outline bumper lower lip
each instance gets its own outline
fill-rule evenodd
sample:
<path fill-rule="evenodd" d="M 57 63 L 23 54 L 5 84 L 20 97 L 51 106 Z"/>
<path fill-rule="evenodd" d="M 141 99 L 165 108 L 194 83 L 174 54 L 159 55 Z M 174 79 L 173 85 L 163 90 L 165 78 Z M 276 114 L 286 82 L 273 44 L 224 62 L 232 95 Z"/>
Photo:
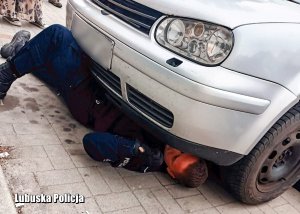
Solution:
<path fill-rule="evenodd" d="M 192 154 L 204 159 L 212 162 L 216 164 L 224 166 L 228 166 L 233 164 L 242 158 L 244 155 L 229 151 L 225 150 L 202 145 L 186 140 L 174 135 L 171 133 L 160 127 L 146 118 L 131 107 L 128 104 L 115 94 L 103 84 L 101 83 L 97 77 L 95 77 L 98 81 L 100 85 L 106 89 L 107 93 L 106 95 L 109 100 L 118 107 L 121 108 L 122 112 L 126 113 L 130 118 L 139 124 L 142 125 L 145 129 L 165 143 L 174 147 L 186 153 Z"/>

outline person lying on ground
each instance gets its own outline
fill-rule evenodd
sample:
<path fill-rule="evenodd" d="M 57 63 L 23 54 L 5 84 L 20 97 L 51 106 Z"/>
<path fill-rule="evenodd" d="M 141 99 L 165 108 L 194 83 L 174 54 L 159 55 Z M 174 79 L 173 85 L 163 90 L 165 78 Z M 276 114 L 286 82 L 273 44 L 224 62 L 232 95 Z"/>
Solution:
<path fill-rule="evenodd" d="M 160 148 L 163 144 L 127 117 L 116 107 L 111 104 L 106 98 L 106 92 L 92 76 L 89 70 L 90 59 L 79 46 L 69 30 L 59 25 L 54 25 L 44 30 L 31 40 L 27 42 L 19 51 L 12 51 L 15 55 L 9 57 L 5 63 L 0 66 L 0 99 L 4 99 L 12 83 L 17 79 L 29 73 L 33 73 L 39 78 L 50 86 L 56 89 L 61 95 L 74 118 L 82 124 L 95 130 L 96 132 L 88 134 L 83 138 L 83 145 L 89 156 L 95 160 L 100 161 L 108 162 L 114 167 L 122 167 L 132 171 L 145 172 L 163 170 L 167 169 L 172 178 L 176 179 L 181 183 L 187 186 L 195 187 L 201 184 L 206 180 L 208 172 L 207 171 L 206 163 L 193 155 L 185 154 L 178 150 L 169 146 L 165 146 L 164 157 L 162 152 L 164 148 Z M 8 49 L 14 49 L 19 46 L 20 40 L 24 41 L 28 39 L 20 33 L 12 42 L 5 47 Z"/>

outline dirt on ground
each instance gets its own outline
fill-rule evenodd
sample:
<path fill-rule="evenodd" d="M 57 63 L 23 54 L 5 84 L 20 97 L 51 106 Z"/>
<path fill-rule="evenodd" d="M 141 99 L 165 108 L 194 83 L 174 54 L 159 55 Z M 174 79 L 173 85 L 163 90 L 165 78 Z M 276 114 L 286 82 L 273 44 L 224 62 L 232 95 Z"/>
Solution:
<path fill-rule="evenodd" d="M 12 149 L 12 147 L 6 146 L 0 146 L 0 153 L 8 152 L 9 153 Z"/>
<path fill-rule="evenodd" d="M 13 147 L 7 146 L 0 146 L 0 154 L 5 153 L 6 152 L 10 154 L 10 153 L 13 149 Z M 4 161 L 8 158 L 10 157 L 8 156 L 9 157 L 0 158 L 0 164 L 2 165 Z"/>

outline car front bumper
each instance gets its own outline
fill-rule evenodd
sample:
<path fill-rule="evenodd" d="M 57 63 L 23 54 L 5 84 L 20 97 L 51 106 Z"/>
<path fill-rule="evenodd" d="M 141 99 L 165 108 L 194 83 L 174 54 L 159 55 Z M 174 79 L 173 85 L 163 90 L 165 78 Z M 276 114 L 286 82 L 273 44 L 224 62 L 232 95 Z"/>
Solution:
<path fill-rule="evenodd" d="M 278 118 L 297 102 L 296 96 L 284 88 L 276 84 L 235 72 L 220 66 L 214 67 L 205 67 L 189 61 L 159 46 L 154 39 L 154 25 L 149 37 L 139 32 L 113 16 L 101 13 L 101 8 L 86 0 L 69 0 L 67 11 L 67 23 L 79 44 L 84 50 L 101 67 L 105 67 L 120 87 L 120 93 L 103 76 L 99 79 L 110 91 L 113 96 L 123 108 L 143 124 L 143 123 L 167 143 L 187 152 L 192 153 L 221 165 L 230 165 L 249 152 Z M 163 114 L 170 113 L 173 118 L 171 126 L 163 124 L 155 119 L 129 99 L 128 88 L 133 88 L 159 107 Z M 102 51 L 103 47 L 96 41 L 106 36 L 108 41 L 112 41 L 111 57 Z M 183 63 L 177 67 L 173 67 L 165 62 L 174 57 L 179 58 Z M 104 63 L 103 58 L 108 58 Z M 106 50 L 110 50 L 107 45 Z"/>

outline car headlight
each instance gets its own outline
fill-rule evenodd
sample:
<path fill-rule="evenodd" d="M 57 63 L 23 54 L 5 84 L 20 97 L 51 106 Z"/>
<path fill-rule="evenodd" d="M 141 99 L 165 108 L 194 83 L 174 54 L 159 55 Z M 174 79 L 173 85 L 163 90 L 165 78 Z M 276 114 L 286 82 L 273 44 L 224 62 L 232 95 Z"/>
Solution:
<path fill-rule="evenodd" d="M 224 27 L 218 25 L 205 22 L 187 19 L 179 18 L 165 18 L 159 25 L 156 30 L 155 37 L 158 43 L 164 47 L 182 56 L 205 65 L 210 66 L 219 64 L 224 61 L 231 51 L 233 46 L 233 35 L 232 31 Z"/>

